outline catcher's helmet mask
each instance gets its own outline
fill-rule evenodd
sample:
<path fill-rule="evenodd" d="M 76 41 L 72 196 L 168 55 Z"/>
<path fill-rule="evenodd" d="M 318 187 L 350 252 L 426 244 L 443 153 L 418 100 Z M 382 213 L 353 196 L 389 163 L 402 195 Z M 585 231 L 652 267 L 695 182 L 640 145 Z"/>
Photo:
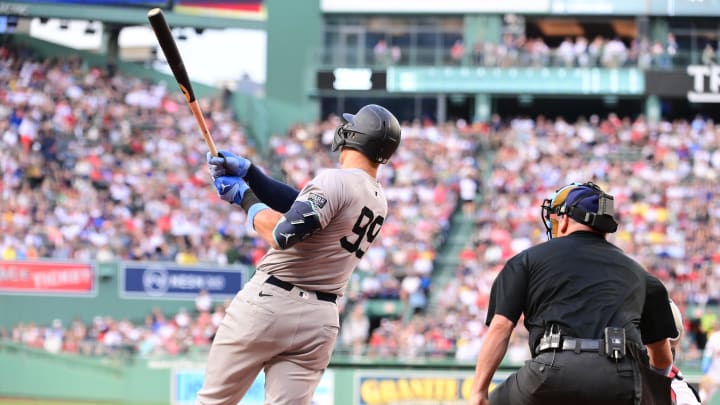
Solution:
<path fill-rule="evenodd" d="M 614 197 L 606 193 L 598 186 L 590 181 L 586 183 L 572 183 L 557 190 L 551 197 L 544 200 L 541 207 L 541 215 L 549 239 L 557 235 L 557 220 L 551 219 L 549 215 L 554 214 L 560 216 L 567 215 L 575 221 L 589 226 L 602 233 L 612 233 L 616 231 L 618 225 L 614 218 Z M 594 204 L 597 200 L 597 210 L 593 212 L 586 207 Z"/>
<path fill-rule="evenodd" d="M 348 147 L 359 151 L 372 161 L 378 163 L 386 163 L 399 146 L 401 135 L 401 130 L 398 120 L 388 110 L 380 105 L 370 104 L 363 107 L 355 114 L 343 113 L 343 118 L 347 122 L 337 128 L 331 150 L 336 151 L 341 147 Z"/>

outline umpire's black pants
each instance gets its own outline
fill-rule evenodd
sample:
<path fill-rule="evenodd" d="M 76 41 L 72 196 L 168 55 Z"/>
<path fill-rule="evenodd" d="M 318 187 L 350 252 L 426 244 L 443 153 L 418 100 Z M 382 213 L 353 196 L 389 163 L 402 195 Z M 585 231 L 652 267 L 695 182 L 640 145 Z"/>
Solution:
<path fill-rule="evenodd" d="M 633 405 L 635 398 L 635 388 L 632 361 L 627 357 L 617 362 L 596 352 L 551 351 L 539 354 L 514 373 L 504 382 L 490 392 L 490 405 L 538 405 L 542 404 L 555 405 Z"/>

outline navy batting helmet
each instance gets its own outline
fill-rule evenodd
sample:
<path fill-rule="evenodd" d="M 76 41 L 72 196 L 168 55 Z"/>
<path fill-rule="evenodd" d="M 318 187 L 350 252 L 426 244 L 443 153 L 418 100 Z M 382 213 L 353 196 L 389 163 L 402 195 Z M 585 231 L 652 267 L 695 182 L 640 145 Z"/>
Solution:
<path fill-rule="evenodd" d="M 355 115 L 344 112 L 343 117 L 347 122 L 339 127 L 336 131 L 332 146 L 332 151 L 336 151 L 341 147 L 347 147 L 360 151 L 373 162 L 382 163 L 387 163 L 389 159 L 398 148 L 401 138 L 401 128 L 396 117 L 384 107 L 374 104 L 363 106 Z"/>

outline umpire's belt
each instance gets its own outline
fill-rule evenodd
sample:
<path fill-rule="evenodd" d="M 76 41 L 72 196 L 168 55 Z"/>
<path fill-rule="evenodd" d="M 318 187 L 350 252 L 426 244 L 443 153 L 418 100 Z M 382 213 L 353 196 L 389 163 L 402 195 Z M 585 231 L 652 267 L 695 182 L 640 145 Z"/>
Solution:
<path fill-rule="evenodd" d="M 272 275 L 270 275 L 265 281 L 266 283 L 274 285 L 283 289 L 287 291 L 291 291 L 295 286 L 291 283 L 282 280 Z M 336 302 L 337 296 L 338 295 L 330 293 L 322 292 L 315 292 L 317 299 L 334 303 Z"/>
<path fill-rule="evenodd" d="M 604 352 L 604 344 L 603 340 L 597 339 L 583 339 L 571 337 L 562 337 L 560 345 L 554 345 L 547 341 L 541 340 L 540 344 L 538 344 L 535 350 L 536 355 L 542 352 L 553 350 L 574 351 L 577 353 L 582 352 Z"/>

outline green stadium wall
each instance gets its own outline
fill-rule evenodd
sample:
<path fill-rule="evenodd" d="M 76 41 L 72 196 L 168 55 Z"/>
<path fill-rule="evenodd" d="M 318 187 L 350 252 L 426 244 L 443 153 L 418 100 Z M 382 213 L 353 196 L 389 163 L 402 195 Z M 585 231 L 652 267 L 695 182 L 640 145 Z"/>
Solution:
<path fill-rule="evenodd" d="M 94 264 L 95 278 L 95 292 L 82 296 L 35 294 L 30 291 L 22 294 L 4 292 L 0 287 L 0 328 L 9 330 L 18 323 L 32 321 L 40 325 L 48 325 L 55 319 L 62 320 L 66 328 L 70 321 L 77 318 L 88 324 L 96 316 L 110 316 L 116 319 L 128 319 L 134 322 L 142 322 L 154 307 L 168 314 L 175 314 L 181 307 L 194 311 L 194 296 L 182 297 L 156 297 L 149 295 L 130 298 L 121 294 L 121 280 L 122 262 L 108 262 Z M 243 279 L 247 280 L 251 271 L 248 266 L 233 266 L 244 273 Z M 169 266 L 193 268 L 193 266 L 179 266 L 172 263 L 156 262 L 156 266 Z"/>
<path fill-rule="evenodd" d="M 185 358 L 161 359 L 121 358 L 87 358 L 71 355 L 53 354 L 0 340 L 0 398 L 19 398 L 51 401 L 140 405 L 190 405 L 194 403 L 195 394 L 201 385 L 204 364 L 202 360 Z M 459 405 L 467 403 L 473 374 L 473 364 L 458 363 L 451 360 L 437 361 L 410 360 L 406 361 L 387 361 L 368 359 L 334 359 L 316 391 L 316 400 L 324 405 L 411 405 L 421 403 L 430 404 Z M 242 404 L 262 404 L 262 379 L 258 378 Z M 501 368 L 493 378 L 493 384 L 501 383 L 515 368 Z M 691 383 L 696 384 L 701 375 L 692 373 L 685 376 Z M 716 397 L 705 404 L 720 405 L 720 397 Z"/>

